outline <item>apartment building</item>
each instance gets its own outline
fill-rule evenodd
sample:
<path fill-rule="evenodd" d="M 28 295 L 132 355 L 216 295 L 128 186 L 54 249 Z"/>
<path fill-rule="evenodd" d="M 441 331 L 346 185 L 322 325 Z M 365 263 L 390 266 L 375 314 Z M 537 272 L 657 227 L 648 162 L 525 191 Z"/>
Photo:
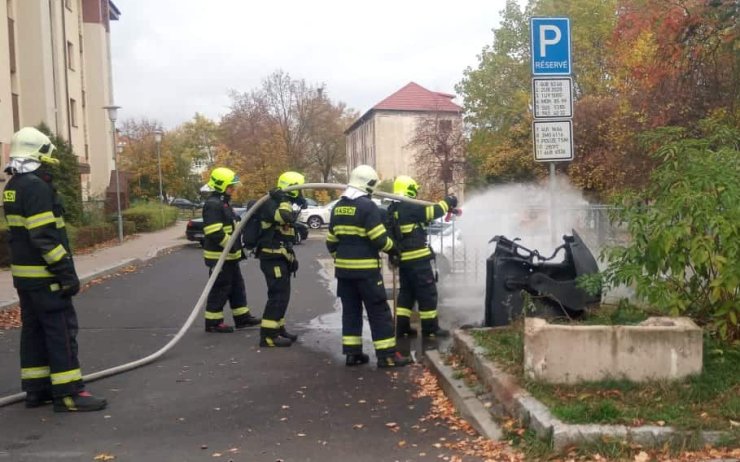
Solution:
<path fill-rule="evenodd" d="M 346 139 L 347 164 L 349 172 L 358 165 L 365 164 L 373 166 L 383 180 L 391 180 L 401 174 L 414 176 L 416 172 L 415 157 L 415 148 L 409 145 L 414 137 L 419 119 L 432 116 L 441 120 L 462 120 L 462 108 L 453 102 L 454 95 L 431 91 L 413 82 L 411 82 L 381 101 L 356 120 L 345 132 Z"/>
<path fill-rule="evenodd" d="M 24 126 L 36 126 L 43 122 L 56 134 L 71 143 L 79 162 L 84 198 L 102 197 L 109 183 L 110 173 L 114 168 L 111 124 L 103 107 L 113 103 L 113 94 L 110 49 L 110 22 L 118 19 L 121 13 L 111 0 L 1 0 L 5 5 L 0 4 L 0 151 L 3 166 L 7 161 L 12 133 Z"/>

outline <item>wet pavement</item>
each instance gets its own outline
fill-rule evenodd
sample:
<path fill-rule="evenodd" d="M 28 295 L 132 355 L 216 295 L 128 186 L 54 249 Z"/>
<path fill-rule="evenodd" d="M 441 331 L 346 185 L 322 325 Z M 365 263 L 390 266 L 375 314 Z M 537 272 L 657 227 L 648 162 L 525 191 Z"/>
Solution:
<path fill-rule="evenodd" d="M 159 361 L 139 369 L 91 383 L 88 389 L 109 399 L 109 408 L 102 412 L 76 415 L 54 414 L 49 407 L 27 410 L 20 403 L 0 409 L 0 460 L 25 461 L 50 460 L 90 460 L 102 454 L 114 455 L 117 461 L 186 461 L 215 460 L 250 461 L 335 461 L 437 460 L 450 452 L 437 446 L 440 438 L 455 439 L 458 431 L 421 419 L 429 409 L 429 400 L 414 398 L 421 365 L 390 372 L 376 369 L 373 354 L 370 366 L 345 368 L 341 354 L 341 310 L 334 294 L 334 279 L 320 232 L 296 249 L 302 266 L 293 283 L 292 298 L 287 318 L 288 328 L 302 335 L 299 343 L 288 349 L 259 349 L 257 328 L 226 335 L 204 333 L 200 318 L 179 344 Z M 199 248 L 190 246 L 153 260 L 140 269 L 95 284 L 75 299 L 81 326 L 79 337 L 83 374 L 136 360 L 161 348 L 187 318 L 208 277 Z M 0 332 L 0 397 L 18 392 L 18 330 Z M 260 316 L 265 302 L 265 285 L 256 260 L 242 262 L 250 307 Z M 425 346 L 419 338 L 400 341 L 401 348 L 419 357 Z M 369 332 L 365 332 L 366 351 L 371 353 Z"/>

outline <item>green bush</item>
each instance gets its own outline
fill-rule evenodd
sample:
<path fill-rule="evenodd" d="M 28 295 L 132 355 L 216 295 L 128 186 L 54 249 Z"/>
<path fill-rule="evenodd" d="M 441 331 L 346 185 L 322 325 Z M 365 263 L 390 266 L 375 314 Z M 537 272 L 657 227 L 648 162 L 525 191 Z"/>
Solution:
<path fill-rule="evenodd" d="M 662 160 L 662 164 L 653 172 L 650 185 L 645 191 L 621 194 L 612 218 L 626 225 L 632 238 L 627 246 L 608 248 L 604 254 L 609 264 L 603 275 L 607 287 L 622 284 L 634 286 L 638 297 L 648 302 L 652 308 L 674 315 L 687 315 L 728 341 L 740 339 L 740 232 L 740 129 L 708 120 L 701 123 L 702 138 L 689 138 L 684 129 L 672 128 L 657 130 L 648 140 L 656 148 L 654 155 Z"/>
<path fill-rule="evenodd" d="M 140 204 L 121 212 L 125 221 L 131 221 L 135 223 L 137 232 L 149 232 L 162 229 L 172 224 L 177 220 L 178 214 L 178 209 L 171 207 L 158 204 Z"/>

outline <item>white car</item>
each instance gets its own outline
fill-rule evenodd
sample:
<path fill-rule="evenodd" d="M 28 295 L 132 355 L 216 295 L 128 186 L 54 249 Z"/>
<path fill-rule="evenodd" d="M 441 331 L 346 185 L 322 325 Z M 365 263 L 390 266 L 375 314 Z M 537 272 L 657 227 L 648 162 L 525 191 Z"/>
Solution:
<path fill-rule="evenodd" d="M 322 206 L 314 207 L 309 207 L 301 211 L 298 217 L 298 221 L 305 223 L 312 229 L 318 229 L 329 223 L 332 209 L 338 200 L 334 200 Z"/>

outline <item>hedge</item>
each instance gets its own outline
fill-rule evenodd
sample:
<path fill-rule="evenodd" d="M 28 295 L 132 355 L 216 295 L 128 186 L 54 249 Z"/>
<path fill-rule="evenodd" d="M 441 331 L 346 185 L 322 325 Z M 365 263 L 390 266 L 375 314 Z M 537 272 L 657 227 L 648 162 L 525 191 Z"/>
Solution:
<path fill-rule="evenodd" d="M 178 219 L 178 209 L 173 207 L 166 206 L 162 206 L 158 204 L 140 204 L 125 210 L 122 214 L 125 221 L 131 221 L 135 223 L 137 232 L 149 232 L 163 229 L 173 224 Z"/>

